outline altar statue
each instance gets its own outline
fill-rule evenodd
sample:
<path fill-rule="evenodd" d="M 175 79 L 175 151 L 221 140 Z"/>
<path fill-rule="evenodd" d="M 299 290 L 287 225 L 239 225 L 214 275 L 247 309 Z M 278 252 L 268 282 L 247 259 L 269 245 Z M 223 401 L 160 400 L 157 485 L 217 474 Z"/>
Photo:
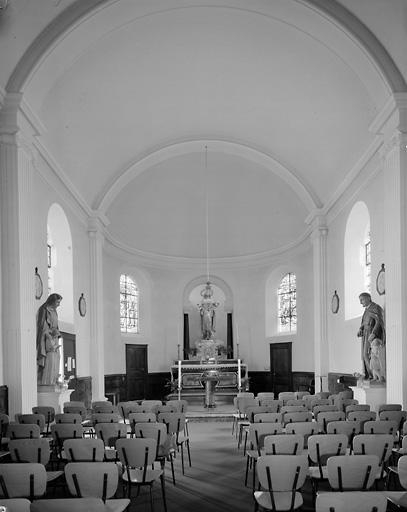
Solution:
<path fill-rule="evenodd" d="M 201 302 L 198 306 L 201 318 L 201 328 L 203 340 L 210 340 L 213 338 L 213 334 L 216 330 L 216 321 L 215 308 L 220 304 L 212 300 L 213 291 L 212 291 L 210 282 L 208 281 L 204 290 L 201 291 L 201 295 L 203 298 Z"/>

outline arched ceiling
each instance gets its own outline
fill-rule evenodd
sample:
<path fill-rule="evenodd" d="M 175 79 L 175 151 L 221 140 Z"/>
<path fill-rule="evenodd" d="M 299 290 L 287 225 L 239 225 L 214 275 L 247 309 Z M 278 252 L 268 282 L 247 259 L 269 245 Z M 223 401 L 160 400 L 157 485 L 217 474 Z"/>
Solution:
<path fill-rule="evenodd" d="M 302 240 L 307 232 L 306 218 L 313 208 L 323 208 L 348 179 L 375 138 L 367 129 L 392 92 L 392 83 L 383 66 L 369 53 L 366 41 L 376 43 L 368 31 L 353 36 L 348 26 L 318 6 L 324 2 L 299 0 L 219 0 L 171 0 L 159 1 L 109 0 L 85 11 L 83 1 L 81 16 L 74 20 L 75 5 L 59 22 L 63 30 L 53 23 L 54 35 L 24 75 L 21 65 L 9 80 L 9 89 L 24 90 L 25 98 L 46 129 L 38 139 L 38 148 L 50 154 L 72 189 L 90 209 L 102 210 L 109 222 L 107 229 L 110 239 L 126 249 L 167 257 L 197 258 L 206 256 L 206 220 L 204 202 L 205 147 L 208 157 L 209 246 L 212 258 L 249 257 L 284 249 Z M 194 142 L 188 151 L 167 151 Z M 38 51 L 46 35 L 31 50 Z M 335 10 L 340 4 L 325 2 Z M 153 157 L 164 152 L 165 158 Z M 343 21 L 347 17 L 338 9 Z"/>

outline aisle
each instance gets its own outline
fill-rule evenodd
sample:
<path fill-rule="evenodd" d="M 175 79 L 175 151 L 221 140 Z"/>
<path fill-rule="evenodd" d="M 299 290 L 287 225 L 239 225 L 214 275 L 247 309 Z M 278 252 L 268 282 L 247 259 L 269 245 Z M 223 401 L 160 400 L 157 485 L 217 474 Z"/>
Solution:
<path fill-rule="evenodd" d="M 176 481 L 175 488 L 170 479 L 170 466 L 168 465 L 166 484 L 168 512 L 248 512 L 254 509 L 251 488 L 244 486 L 246 459 L 243 454 L 243 449 L 238 450 L 235 437 L 231 435 L 232 422 L 228 421 L 192 421 L 189 425 L 189 430 L 191 441 L 191 447 L 192 469 L 186 463 L 184 476 L 182 476 L 180 454 L 175 461 Z M 150 512 L 148 489 L 141 492 L 141 495 L 131 503 L 130 512 Z M 311 490 L 307 481 L 303 493 L 305 502 L 303 510 L 308 511 L 312 510 L 311 503 Z M 158 484 L 155 488 L 155 512 L 160 512 L 164 511 Z"/>

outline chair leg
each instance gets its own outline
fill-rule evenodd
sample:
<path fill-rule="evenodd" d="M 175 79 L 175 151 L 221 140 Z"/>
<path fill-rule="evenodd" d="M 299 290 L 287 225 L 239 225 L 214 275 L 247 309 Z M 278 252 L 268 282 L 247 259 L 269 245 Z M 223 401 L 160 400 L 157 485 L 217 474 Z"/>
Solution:
<path fill-rule="evenodd" d="M 149 487 L 150 491 L 150 498 L 151 512 L 155 511 L 154 510 L 154 499 L 153 486 L 153 482 L 152 482 Z"/>
<path fill-rule="evenodd" d="M 249 465 L 249 456 L 247 456 L 246 470 L 245 479 L 245 486 L 247 486 L 248 475 Z"/>
<path fill-rule="evenodd" d="M 164 511 L 167 512 L 166 495 L 165 488 L 165 484 L 164 477 L 162 474 L 160 478 L 161 480 L 161 484 L 163 500 L 164 507 Z"/>
<path fill-rule="evenodd" d="M 187 447 L 188 457 L 189 462 L 189 466 L 192 467 L 191 462 L 190 447 L 189 441 L 188 439 L 186 443 Z"/>

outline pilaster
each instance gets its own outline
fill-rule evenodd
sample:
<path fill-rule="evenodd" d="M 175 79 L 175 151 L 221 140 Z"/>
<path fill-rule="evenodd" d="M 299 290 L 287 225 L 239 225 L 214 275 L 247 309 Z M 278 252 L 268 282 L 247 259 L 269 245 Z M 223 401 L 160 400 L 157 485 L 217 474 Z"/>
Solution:
<path fill-rule="evenodd" d="M 328 346 L 327 307 L 328 302 L 327 297 L 327 240 L 328 228 L 326 224 L 326 219 L 322 211 L 317 210 L 306 220 L 313 227 L 312 237 L 313 255 L 314 293 L 314 360 L 315 382 L 315 391 L 328 391 L 328 386 L 329 353 Z"/>
<path fill-rule="evenodd" d="M 90 346 L 91 354 L 92 398 L 93 401 L 105 399 L 105 393 L 104 376 L 105 372 L 104 357 L 104 316 L 103 263 L 103 250 L 105 239 L 103 231 L 106 222 L 103 216 L 98 212 L 94 212 L 94 215 L 89 218 L 88 225 L 88 232 L 90 252 L 90 331 L 91 335 Z"/>

